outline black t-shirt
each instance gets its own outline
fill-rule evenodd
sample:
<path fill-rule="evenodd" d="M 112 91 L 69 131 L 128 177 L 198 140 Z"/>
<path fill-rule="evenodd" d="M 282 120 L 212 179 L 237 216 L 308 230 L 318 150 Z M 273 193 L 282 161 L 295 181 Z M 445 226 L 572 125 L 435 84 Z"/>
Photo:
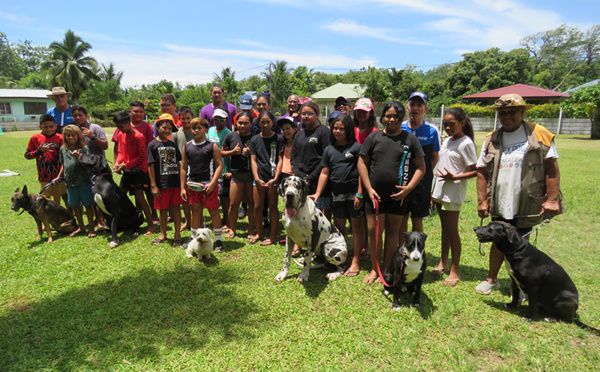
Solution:
<path fill-rule="evenodd" d="M 337 195 L 349 193 L 356 193 L 358 189 L 358 183 L 359 177 L 357 165 L 361 147 L 360 143 L 356 142 L 352 142 L 343 146 L 331 145 L 325 148 L 322 159 L 322 166 L 329 168 L 329 177 L 333 194 Z"/>
<path fill-rule="evenodd" d="M 148 145 L 147 149 L 148 165 L 153 164 L 156 185 L 159 189 L 178 188 L 180 187 L 180 179 L 179 175 L 180 171 L 179 164 L 181 160 L 182 156 L 176 144 L 170 140 L 163 142 L 157 139 L 153 139 Z"/>
<path fill-rule="evenodd" d="M 255 135 L 252 133 L 247 136 L 242 136 L 237 132 L 233 132 L 226 135 L 223 141 L 223 147 L 229 150 L 233 149 L 239 144 L 240 148 L 243 150 L 250 140 Z M 234 173 L 238 173 L 251 172 L 250 160 L 250 156 L 238 155 L 231 155 L 230 171 Z"/>
<path fill-rule="evenodd" d="M 382 131 L 376 131 L 368 135 L 360 151 L 361 156 L 370 157 L 369 177 L 372 187 L 378 194 L 382 200 L 392 200 L 391 195 L 399 192 L 395 185 L 404 186 L 408 184 L 414 174 L 415 168 L 413 161 L 414 158 L 423 157 L 424 153 L 420 144 L 416 136 L 405 131 L 401 131 L 398 135 L 393 136 L 389 136 Z"/>
<path fill-rule="evenodd" d="M 314 194 L 322 167 L 321 163 L 324 150 L 330 144 L 329 139 L 329 128 L 323 125 L 319 125 L 314 129 L 309 131 L 305 128 L 297 132 L 294 138 L 291 154 L 291 161 L 292 169 L 295 175 L 306 180 L 310 185 L 310 192 Z"/>
<path fill-rule="evenodd" d="M 263 182 L 267 182 L 274 178 L 277 165 L 279 161 L 279 155 L 283 153 L 284 149 L 284 138 L 275 133 L 270 137 L 264 138 L 260 135 L 253 136 L 248 143 L 251 155 L 256 155 L 256 159 L 259 177 Z"/>

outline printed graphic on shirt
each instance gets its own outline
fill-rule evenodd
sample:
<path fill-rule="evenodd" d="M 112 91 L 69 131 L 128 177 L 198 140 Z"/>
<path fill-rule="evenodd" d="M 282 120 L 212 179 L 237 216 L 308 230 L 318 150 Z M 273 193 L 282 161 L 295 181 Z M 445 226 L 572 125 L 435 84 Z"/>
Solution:
<path fill-rule="evenodd" d="M 160 169 L 160 175 L 175 175 L 179 174 L 179 170 L 176 153 L 176 149 L 171 146 L 166 147 L 158 147 L 157 151 L 159 159 Z"/>

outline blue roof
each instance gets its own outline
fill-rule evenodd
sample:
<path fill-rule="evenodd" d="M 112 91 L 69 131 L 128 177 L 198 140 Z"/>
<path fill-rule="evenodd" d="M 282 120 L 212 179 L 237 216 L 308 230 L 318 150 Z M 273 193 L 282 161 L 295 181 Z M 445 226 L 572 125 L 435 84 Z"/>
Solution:
<path fill-rule="evenodd" d="M 600 84 L 600 79 L 596 79 L 589 82 L 576 87 L 570 89 L 563 92 L 564 93 L 571 93 L 576 91 L 582 88 L 592 86 L 599 84 Z"/>

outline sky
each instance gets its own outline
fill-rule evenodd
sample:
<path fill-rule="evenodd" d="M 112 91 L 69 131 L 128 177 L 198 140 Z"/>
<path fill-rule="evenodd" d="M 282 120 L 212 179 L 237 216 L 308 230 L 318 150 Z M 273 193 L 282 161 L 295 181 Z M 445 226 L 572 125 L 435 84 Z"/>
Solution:
<path fill-rule="evenodd" d="M 118 70 L 124 72 L 122 86 L 135 88 L 165 79 L 185 85 L 209 83 L 224 67 L 231 67 L 238 80 L 264 72 L 269 62 L 285 59 L 292 68 L 302 65 L 314 70 L 330 73 L 343 73 L 369 66 L 405 68 L 408 64 L 425 71 L 441 64 L 459 62 L 462 54 L 496 47 L 506 51 L 517 48 L 522 38 L 566 24 L 584 31 L 600 22 L 600 0 L 465 0 L 445 1 L 383 0 L 367 1 L 349 0 L 337 1 L 327 0 L 169 1 L 146 0 L 142 1 L 16 1 L 0 0 L 0 32 L 4 32 L 10 41 L 29 40 L 35 45 L 45 45 L 62 40 L 68 28 L 92 46 L 90 53 L 100 63 L 107 65 L 112 62 Z"/>

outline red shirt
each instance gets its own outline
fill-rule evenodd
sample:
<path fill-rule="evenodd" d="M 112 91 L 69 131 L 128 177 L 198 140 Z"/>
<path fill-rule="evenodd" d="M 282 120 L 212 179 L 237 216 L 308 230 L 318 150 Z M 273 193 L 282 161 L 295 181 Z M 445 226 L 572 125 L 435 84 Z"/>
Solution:
<path fill-rule="evenodd" d="M 137 125 L 137 126 L 132 123 L 132 125 L 133 129 L 139 132 L 145 137 L 146 145 L 147 145 L 154 139 L 153 134 L 153 130 L 152 126 L 148 123 L 144 121 Z M 112 142 L 118 143 L 118 134 L 122 132 L 117 128 L 113 134 L 112 138 Z"/>
<path fill-rule="evenodd" d="M 148 173 L 147 156 L 147 147 L 144 136 L 139 132 L 134 130 L 132 133 L 126 133 L 120 132 L 118 135 L 118 155 L 115 163 L 118 164 L 124 163 L 127 170 L 131 169 L 137 166 L 145 173 Z"/>
<path fill-rule="evenodd" d="M 58 176 L 61 164 L 59 159 L 60 147 L 62 144 L 63 135 L 56 133 L 51 136 L 47 136 L 42 133 L 39 133 L 32 136 L 30 140 L 26 151 L 24 155 L 26 159 L 36 159 L 39 181 L 48 183 Z M 43 143 L 50 143 L 51 150 L 45 153 L 37 151 Z"/>
<path fill-rule="evenodd" d="M 375 127 L 369 128 L 363 132 L 361 134 L 356 126 L 355 129 L 355 135 L 356 141 L 360 143 L 361 145 L 364 144 L 365 141 L 369 134 L 375 131 L 377 131 L 377 128 Z"/>

